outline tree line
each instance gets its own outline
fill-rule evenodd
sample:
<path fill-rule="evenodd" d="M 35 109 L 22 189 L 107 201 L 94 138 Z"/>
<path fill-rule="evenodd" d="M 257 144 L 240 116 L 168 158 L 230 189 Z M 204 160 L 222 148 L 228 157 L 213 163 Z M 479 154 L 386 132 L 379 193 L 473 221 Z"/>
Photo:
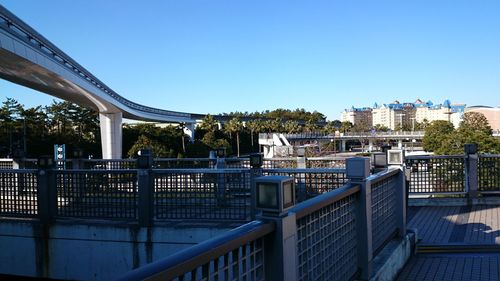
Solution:
<path fill-rule="evenodd" d="M 148 123 L 124 124 L 123 129 L 123 157 L 135 157 L 140 149 L 148 147 L 152 149 L 156 157 L 207 157 L 210 150 L 225 148 L 228 155 L 237 155 L 258 152 L 258 133 L 275 132 L 295 133 L 324 131 L 326 133 L 331 133 L 341 129 L 348 130 L 353 126 L 337 121 L 325 122 L 325 116 L 317 111 L 311 112 L 301 109 L 292 110 L 282 109 L 275 110 L 252 113 L 234 112 L 227 114 L 233 117 L 222 126 L 210 115 L 206 115 L 195 131 L 195 141 L 190 141 L 188 136 L 184 132 L 185 124 L 160 126 Z M 53 101 L 49 106 L 39 106 L 27 108 L 16 100 L 8 97 L 0 106 L 0 157 L 29 158 L 35 158 L 41 155 L 53 155 L 53 144 L 65 144 L 68 159 L 72 157 L 72 152 L 76 150 L 82 150 L 85 157 L 101 158 L 99 117 L 97 112 L 66 101 Z M 240 121 L 242 117 L 251 117 L 256 119 L 246 122 Z"/>

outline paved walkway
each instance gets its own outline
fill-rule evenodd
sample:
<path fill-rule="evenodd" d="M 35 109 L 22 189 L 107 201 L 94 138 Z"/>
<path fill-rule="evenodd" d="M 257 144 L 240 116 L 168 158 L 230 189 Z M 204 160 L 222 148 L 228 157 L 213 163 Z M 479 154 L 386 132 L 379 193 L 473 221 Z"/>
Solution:
<path fill-rule="evenodd" d="M 417 249 L 425 249 L 425 253 L 419 253 L 410 260 L 398 277 L 397 281 L 412 280 L 465 280 L 500 280 L 500 205 L 484 205 L 480 206 L 446 207 L 410 207 L 408 214 L 408 228 L 416 229 L 418 241 Z"/>

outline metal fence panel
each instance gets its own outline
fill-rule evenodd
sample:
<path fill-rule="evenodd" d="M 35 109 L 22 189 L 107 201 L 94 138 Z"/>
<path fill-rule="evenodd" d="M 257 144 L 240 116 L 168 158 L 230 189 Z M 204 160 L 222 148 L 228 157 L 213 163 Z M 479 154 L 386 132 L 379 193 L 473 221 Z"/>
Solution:
<path fill-rule="evenodd" d="M 296 158 L 270 158 L 268 159 L 263 159 L 263 164 L 262 168 L 268 169 L 289 168 L 297 168 L 297 162 Z"/>
<path fill-rule="evenodd" d="M 155 217 L 157 219 L 207 220 L 217 220 L 246 221 L 250 219 L 251 212 L 250 207 L 251 203 L 250 176 L 250 170 L 225 170 L 202 169 L 198 170 L 156 170 L 154 173 L 154 195 Z"/>
<path fill-rule="evenodd" d="M 382 248 L 388 240 L 392 238 L 398 228 L 396 214 L 397 207 L 396 196 L 397 181 L 398 173 L 381 180 L 373 182 L 371 186 L 371 193 L 372 225 L 372 239 L 374 256 Z"/>
<path fill-rule="evenodd" d="M 38 213 L 38 202 L 37 198 L 38 194 L 36 170 L 0 170 L 0 215 L 3 216 L 28 217 L 35 217 Z"/>
<path fill-rule="evenodd" d="M 329 158 L 321 159 L 312 159 L 308 158 L 306 161 L 307 168 L 345 168 L 346 164 L 346 160 L 344 159 L 327 159 Z"/>
<path fill-rule="evenodd" d="M 13 160 L 11 159 L 0 159 L 0 169 L 2 170 L 9 169 L 13 169 Z"/>
<path fill-rule="evenodd" d="M 342 187 L 348 180 L 345 175 L 345 169 L 263 169 L 263 175 L 277 175 L 293 177 L 295 183 L 297 202 L 303 201 L 316 195 Z"/>
<path fill-rule="evenodd" d="M 216 161 L 216 159 L 204 158 L 158 158 L 154 160 L 153 167 L 156 169 L 193 169 L 214 168 Z"/>
<path fill-rule="evenodd" d="M 500 191 L 500 156 L 496 155 L 495 156 L 491 155 L 479 155 L 478 180 L 478 191 Z"/>
<path fill-rule="evenodd" d="M 463 156 L 429 156 L 407 157 L 406 160 L 406 166 L 411 169 L 411 175 L 409 193 L 465 193 L 465 157 Z"/>
<path fill-rule="evenodd" d="M 61 170 L 56 172 L 57 208 L 57 217 L 63 217 L 105 219 L 137 219 L 137 204 L 138 200 L 137 187 L 137 172 L 124 170 L 106 171 Z"/>
<path fill-rule="evenodd" d="M 297 220 L 297 232 L 298 276 L 298 280 L 351 280 L 357 271 L 356 218 L 356 198 L 357 194 L 353 194 L 320 209 L 304 217 Z"/>
<path fill-rule="evenodd" d="M 135 169 L 137 168 L 135 159 L 110 159 L 108 160 L 104 159 L 100 160 L 92 159 L 90 160 L 84 160 L 83 165 L 84 165 L 84 169 L 97 170 L 118 170 L 131 169 Z"/>

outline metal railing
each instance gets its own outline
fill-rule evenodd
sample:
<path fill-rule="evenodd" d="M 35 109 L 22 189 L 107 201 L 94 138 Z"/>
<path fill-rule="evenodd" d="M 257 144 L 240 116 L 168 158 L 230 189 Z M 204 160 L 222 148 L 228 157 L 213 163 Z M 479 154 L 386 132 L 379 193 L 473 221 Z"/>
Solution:
<path fill-rule="evenodd" d="M 406 165 L 410 170 L 411 174 L 409 192 L 413 194 L 465 194 L 466 190 L 465 180 L 466 178 L 465 171 L 466 157 L 463 155 L 452 155 L 450 156 L 410 156 L 406 158 Z"/>
<path fill-rule="evenodd" d="M 345 174 L 345 169 L 263 169 L 262 171 L 263 175 L 275 175 L 288 176 L 294 178 L 297 201 L 300 202 L 323 193 L 342 187 L 347 181 Z"/>
<path fill-rule="evenodd" d="M 251 191 L 250 187 L 251 175 L 249 170 L 233 169 L 216 170 L 214 169 L 194 169 L 192 170 L 154 170 L 153 174 L 154 180 L 154 204 L 155 208 L 154 215 L 155 219 L 203 220 L 232 221 L 250 221 L 251 211 L 250 201 L 251 197 Z"/>
<path fill-rule="evenodd" d="M 0 5 L 0 28 L 4 30 L 30 46 L 38 50 L 53 62 L 61 66 L 85 80 L 118 102 L 132 109 L 155 114 L 166 115 L 191 119 L 191 114 L 187 113 L 164 110 L 141 105 L 133 102 L 121 96 L 107 86 L 83 67 L 28 25 L 16 16 Z"/>
<path fill-rule="evenodd" d="M 119 280 L 125 281 L 130 280 L 203 280 L 265 280 L 265 237 L 274 231 L 275 227 L 273 223 L 258 221 L 252 221 L 217 237 L 203 242 L 166 258 L 152 263 L 133 271 Z"/>
<path fill-rule="evenodd" d="M 13 169 L 13 160 L 11 159 L 7 159 L 7 158 L 5 159 L 0 159 L 0 169 L 4 170 L 7 169 Z"/>
<path fill-rule="evenodd" d="M 110 170 L 104 171 L 98 170 L 94 171 L 82 170 L 58 170 L 53 172 L 55 173 L 56 187 L 56 217 L 77 218 L 110 219 L 124 219 L 133 220 L 137 219 L 138 206 L 137 205 L 138 196 L 137 177 L 137 172 L 130 170 Z"/>
<path fill-rule="evenodd" d="M 34 217 L 38 215 L 38 188 L 36 172 L 35 170 L 23 170 L 1 169 L 0 172 L 0 216 L 17 217 Z"/>
<path fill-rule="evenodd" d="M 397 195 L 397 188 L 402 188 L 401 186 L 397 186 L 399 174 L 399 170 L 398 169 L 386 171 L 372 176 L 368 179 L 374 178 L 371 181 L 371 201 L 372 223 L 372 239 L 374 254 L 378 253 L 382 249 L 386 242 L 392 238 L 396 232 L 398 227 L 396 218 L 398 209 L 396 200 L 398 200 Z"/>
<path fill-rule="evenodd" d="M 215 167 L 216 159 L 206 158 L 158 158 L 153 160 L 153 168 L 158 169 L 204 169 L 211 168 Z"/>
<path fill-rule="evenodd" d="M 95 170 L 113 170 L 136 169 L 137 166 L 135 159 L 86 159 L 82 161 L 83 165 L 82 169 Z"/>
<path fill-rule="evenodd" d="M 346 159 L 345 158 L 325 157 L 313 157 L 309 158 L 306 158 L 306 164 L 307 168 L 345 168 Z"/>
<path fill-rule="evenodd" d="M 500 155 L 492 155 L 485 154 L 479 155 L 478 164 L 478 190 L 481 192 L 500 192 Z"/>
<path fill-rule="evenodd" d="M 284 168 L 296 168 L 297 166 L 297 159 L 295 158 L 267 158 L 263 159 L 263 165 L 262 167 L 267 169 Z"/>

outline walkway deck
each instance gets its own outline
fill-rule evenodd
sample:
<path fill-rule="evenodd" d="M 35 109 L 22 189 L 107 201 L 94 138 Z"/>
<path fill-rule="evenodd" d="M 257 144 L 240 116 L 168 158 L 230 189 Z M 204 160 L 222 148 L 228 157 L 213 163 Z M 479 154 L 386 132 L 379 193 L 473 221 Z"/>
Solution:
<path fill-rule="evenodd" d="M 477 206 L 447 207 L 410 207 L 408 228 L 416 229 L 419 241 L 417 245 L 417 255 L 410 260 L 397 280 L 401 281 L 408 280 L 500 280 L 500 205 L 481 205 Z"/>

